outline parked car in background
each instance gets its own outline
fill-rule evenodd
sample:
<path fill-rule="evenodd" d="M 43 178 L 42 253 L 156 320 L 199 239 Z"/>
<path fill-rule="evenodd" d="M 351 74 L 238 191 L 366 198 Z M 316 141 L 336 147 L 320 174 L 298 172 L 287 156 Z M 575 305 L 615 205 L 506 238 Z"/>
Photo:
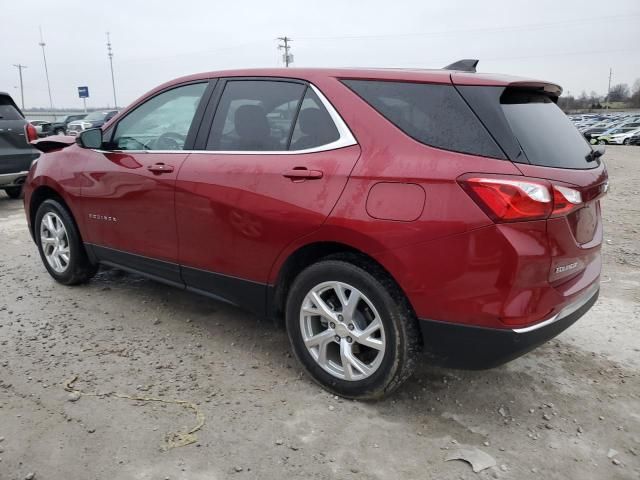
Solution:
<path fill-rule="evenodd" d="M 69 115 L 65 117 L 61 121 L 57 122 L 53 122 L 51 126 L 50 131 L 52 135 L 65 135 L 68 128 L 69 123 L 75 121 L 84 119 L 88 115 L 83 113 L 84 114 L 79 114 Z"/>
<path fill-rule="evenodd" d="M 636 134 L 629 139 L 629 145 L 640 145 L 640 134 Z"/>
<path fill-rule="evenodd" d="M 44 137 L 48 136 L 51 132 L 51 123 L 47 121 L 39 120 L 32 120 L 28 122 L 35 127 L 38 137 Z"/>
<path fill-rule="evenodd" d="M 108 110 L 106 111 L 95 111 L 88 114 L 81 120 L 72 121 L 68 124 L 66 133 L 68 135 L 75 136 L 86 129 L 93 128 L 99 128 L 114 117 L 119 112 L 116 110 Z"/>
<path fill-rule="evenodd" d="M 598 299 L 601 264 L 602 223 L 600 201 L 609 184 L 601 147 L 591 148 L 556 104 L 562 88 L 549 82 L 472 72 L 468 61 L 446 70 L 274 69 L 211 72 L 173 80 L 151 91 L 103 127 L 80 132 L 76 140 L 64 137 L 35 142 L 45 152 L 28 174 L 24 210 L 44 267 L 57 282 L 70 285 L 88 281 L 102 264 L 137 272 L 177 287 L 224 300 L 264 316 L 284 320 L 293 352 L 313 379 L 330 391 L 351 398 L 381 398 L 408 379 L 423 347 L 450 364 L 478 368 L 505 363 L 559 334 L 586 313 Z"/>
<path fill-rule="evenodd" d="M 4 190 L 9 197 L 18 199 L 21 195 L 22 188 L 32 161 L 39 156 L 39 152 L 32 147 L 28 142 L 38 139 L 37 128 L 27 121 L 18 107 L 8 93 L 0 92 L 0 189 Z"/>
<path fill-rule="evenodd" d="M 611 127 L 602 126 L 598 126 L 600 127 L 591 127 L 586 129 L 582 131 L 582 133 L 586 140 L 590 142 L 592 138 L 596 138 L 601 135 L 605 132 L 611 129 L 609 128 Z"/>
<path fill-rule="evenodd" d="M 592 135 L 591 142 L 593 144 L 598 144 L 602 145 L 611 144 L 623 144 L 627 140 L 628 145 L 628 140 L 640 127 L 636 126 L 624 126 L 622 127 L 614 128 L 596 137 Z"/>

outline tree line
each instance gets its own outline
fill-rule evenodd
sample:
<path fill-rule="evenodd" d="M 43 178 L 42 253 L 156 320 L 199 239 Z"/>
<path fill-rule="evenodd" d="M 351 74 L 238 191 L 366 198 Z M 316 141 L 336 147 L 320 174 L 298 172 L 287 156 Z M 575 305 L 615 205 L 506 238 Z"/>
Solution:
<path fill-rule="evenodd" d="M 631 88 L 625 83 L 613 85 L 608 95 L 598 95 L 594 90 L 588 95 L 584 90 L 580 96 L 576 97 L 572 95 L 562 95 L 559 99 L 558 104 L 564 111 L 590 109 L 601 109 L 612 103 L 624 103 L 623 107 L 631 108 L 640 107 L 640 79 L 637 79 Z"/>

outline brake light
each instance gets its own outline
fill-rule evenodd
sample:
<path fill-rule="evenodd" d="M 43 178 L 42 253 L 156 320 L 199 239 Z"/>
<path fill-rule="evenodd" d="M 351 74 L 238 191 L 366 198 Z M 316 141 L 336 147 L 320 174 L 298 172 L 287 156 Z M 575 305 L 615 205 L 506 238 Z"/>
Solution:
<path fill-rule="evenodd" d="M 508 222 L 541 219 L 547 218 L 552 212 L 553 203 L 549 185 L 539 182 L 520 180 L 511 180 L 499 178 L 490 178 L 472 177 L 460 181 L 461 186 L 465 189 L 482 209 L 496 222 Z"/>
<path fill-rule="evenodd" d="M 25 134 L 26 138 L 29 143 L 38 139 L 38 135 L 36 129 L 32 124 L 28 123 L 25 126 Z"/>
<path fill-rule="evenodd" d="M 584 206 L 581 191 L 571 188 L 552 184 L 545 180 L 523 178 L 519 179 L 468 176 L 458 180 L 463 188 L 485 212 L 491 218 L 497 222 L 508 222 L 545 219 L 551 216 L 565 215 Z"/>
<path fill-rule="evenodd" d="M 582 205 L 582 197 L 580 191 L 566 187 L 554 185 L 553 188 L 553 198 L 554 202 L 552 215 L 564 215 L 578 208 Z"/>

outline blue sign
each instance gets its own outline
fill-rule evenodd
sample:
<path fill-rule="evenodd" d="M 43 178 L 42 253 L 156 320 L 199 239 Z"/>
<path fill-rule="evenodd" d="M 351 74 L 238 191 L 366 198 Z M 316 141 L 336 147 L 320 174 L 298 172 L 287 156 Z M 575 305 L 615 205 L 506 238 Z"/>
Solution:
<path fill-rule="evenodd" d="M 78 88 L 78 92 L 79 98 L 89 98 L 89 91 L 88 86 L 79 86 Z"/>

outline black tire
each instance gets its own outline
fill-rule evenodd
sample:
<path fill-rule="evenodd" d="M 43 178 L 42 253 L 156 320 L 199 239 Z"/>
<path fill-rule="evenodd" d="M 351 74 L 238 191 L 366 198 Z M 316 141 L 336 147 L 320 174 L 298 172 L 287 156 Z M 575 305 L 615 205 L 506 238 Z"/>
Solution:
<path fill-rule="evenodd" d="M 65 135 L 66 133 L 64 129 L 57 129 L 54 131 L 54 135 Z"/>
<path fill-rule="evenodd" d="M 8 196 L 12 199 L 18 199 L 22 198 L 23 194 L 23 190 L 22 186 L 16 186 L 14 187 L 8 187 L 4 188 L 5 191 Z"/>
<path fill-rule="evenodd" d="M 50 275 L 57 281 L 65 285 L 74 285 L 84 283 L 91 279 L 96 273 L 98 269 L 98 265 L 91 263 L 88 257 L 83 243 L 72 216 L 65 206 L 53 199 L 47 199 L 39 207 L 35 216 L 34 227 L 34 234 L 39 252 L 43 263 Z M 62 222 L 66 231 L 69 249 L 69 261 L 64 271 L 58 272 L 50 265 L 45 255 L 42 244 L 40 234 L 42 221 L 45 215 L 50 212 L 54 213 Z"/>
<path fill-rule="evenodd" d="M 628 138 L 623 140 L 623 144 L 626 146 L 630 145 L 630 139 Z"/>
<path fill-rule="evenodd" d="M 289 291 L 286 308 L 286 323 L 289 339 L 294 353 L 312 379 L 330 392 L 348 398 L 366 400 L 377 399 L 389 394 L 399 387 L 411 374 L 421 347 L 419 331 L 416 318 L 406 298 L 395 283 L 380 267 L 358 256 L 335 256 L 321 261 L 308 267 L 296 277 Z M 307 294 L 317 285 L 330 281 L 344 282 L 356 288 L 368 298 L 378 312 L 384 329 L 385 341 L 385 349 L 381 362 L 373 374 L 360 380 L 346 380 L 334 376 L 319 365 L 304 344 L 300 322 L 300 314 L 303 302 Z"/>

